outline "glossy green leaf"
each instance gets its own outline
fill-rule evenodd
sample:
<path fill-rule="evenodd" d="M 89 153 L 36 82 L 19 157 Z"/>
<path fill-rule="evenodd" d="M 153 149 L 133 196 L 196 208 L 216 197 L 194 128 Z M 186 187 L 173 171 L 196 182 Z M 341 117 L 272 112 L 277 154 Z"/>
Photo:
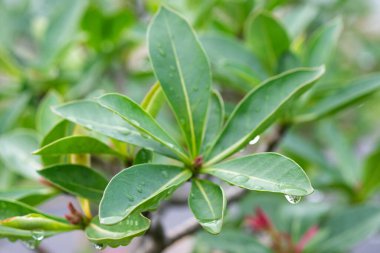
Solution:
<path fill-rule="evenodd" d="M 52 106 L 56 106 L 60 104 L 62 100 L 61 96 L 56 92 L 52 90 L 42 99 L 39 105 L 36 115 L 36 128 L 42 135 L 46 135 L 56 124 L 59 120 L 59 117 L 51 111 Z"/>
<path fill-rule="evenodd" d="M 247 20 L 245 31 L 246 40 L 248 45 L 259 58 L 266 66 L 269 71 L 273 72 L 274 69 L 276 69 L 279 58 L 288 50 L 290 45 L 290 41 L 286 32 L 286 31 L 279 21 L 275 19 L 272 15 L 266 12 L 253 12 L 251 16 Z"/>
<path fill-rule="evenodd" d="M 54 165 L 45 169 L 38 171 L 39 174 L 52 183 L 67 192 L 89 199 L 100 200 L 103 194 L 103 192 L 107 184 L 107 180 L 101 175 L 97 172 L 90 168 L 84 166 L 71 164 L 64 164 L 60 165 Z"/>
<path fill-rule="evenodd" d="M 143 137 L 134 127 L 130 125 L 124 120 L 117 115 L 93 101 L 80 101 L 65 104 L 55 108 L 55 112 L 64 118 L 75 123 L 102 134 L 115 139 L 156 151 L 157 152 L 171 157 L 178 158 L 171 150 L 151 139 Z"/>
<path fill-rule="evenodd" d="M 224 212 L 226 205 L 226 198 L 223 189 L 218 185 L 206 180 L 194 179 L 192 183 L 191 191 L 188 200 L 190 209 L 191 209 L 195 217 L 205 230 L 213 234 L 217 234 L 221 231 L 223 223 Z"/>
<path fill-rule="evenodd" d="M 78 154 L 106 154 L 120 156 L 122 155 L 111 148 L 106 144 L 95 138 L 87 136 L 68 136 L 70 137 L 65 137 L 57 140 L 45 146 L 34 152 L 34 154 L 41 155 L 57 155 Z"/>
<path fill-rule="evenodd" d="M 36 171 L 41 168 L 41 164 L 39 158 L 32 155 L 32 152 L 38 148 L 38 142 L 37 138 L 36 133 L 28 130 L 17 130 L 0 136 L 0 147 L 2 147 L 0 154 L 0 159 L 8 169 L 10 169 L 19 174 L 32 179 L 36 179 L 39 177 Z"/>
<path fill-rule="evenodd" d="M 59 139 L 71 134 L 73 129 L 73 125 L 70 121 L 62 120 L 53 127 L 44 137 L 41 142 L 40 147 L 46 146 L 47 145 Z M 47 156 L 41 155 L 41 159 L 44 166 L 48 166 L 54 164 L 58 164 L 63 162 L 63 157 L 61 156 L 53 156 L 51 155 Z"/>
<path fill-rule="evenodd" d="M 333 20 L 329 23 L 319 29 L 313 34 L 308 43 L 305 52 L 305 62 L 306 66 L 314 67 L 319 65 L 326 64 L 333 54 L 335 48 L 337 44 L 339 35 L 341 34 L 343 27 L 342 20 L 339 18 Z"/>
<path fill-rule="evenodd" d="M 342 252 L 346 252 L 353 246 L 359 242 L 367 238 L 378 230 L 380 223 L 380 210 L 378 207 L 368 206 L 360 206 L 344 209 L 329 219 L 326 223 L 323 229 L 327 230 L 327 234 L 325 238 L 323 238 L 323 243 L 320 242 L 316 248 L 318 253 Z"/>
<path fill-rule="evenodd" d="M 17 201 L 32 206 L 36 206 L 49 199 L 56 195 L 59 192 L 56 190 L 51 188 L 41 187 L 27 187 L 29 188 L 22 187 L 24 188 L 12 189 L 0 191 L 0 197 L 1 199 L 5 199 Z"/>
<path fill-rule="evenodd" d="M 221 78 L 222 80 L 226 80 L 238 88 L 243 91 L 247 91 L 254 87 L 262 80 L 266 79 L 266 74 L 256 57 L 240 42 L 232 37 L 214 34 L 207 34 L 200 37 L 200 39 L 209 57 L 215 74 L 217 78 Z"/>
<path fill-rule="evenodd" d="M 5 199 L 0 199 L 0 220 L 3 220 L 17 216 L 24 216 L 32 213 L 37 214 L 43 215 L 51 219 L 61 222 L 67 222 L 65 219 L 58 217 L 46 214 L 45 214 L 34 208 L 23 203 L 16 201 Z"/>
<path fill-rule="evenodd" d="M 199 151 L 202 141 L 210 93 L 211 79 L 211 74 L 209 64 L 206 56 L 194 32 L 188 23 L 181 17 L 163 6 L 154 18 L 148 32 L 149 52 L 155 74 L 170 104 L 183 131 L 190 150 L 193 157 L 195 157 Z"/>
<path fill-rule="evenodd" d="M 207 118 L 206 131 L 204 137 L 202 148 L 202 153 L 206 151 L 207 149 L 211 147 L 212 143 L 217 136 L 223 125 L 225 112 L 224 109 L 224 103 L 222 98 L 218 92 L 217 91 L 213 91 L 211 96 L 210 99 L 210 104 Z"/>
<path fill-rule="evenodd" d="M 257 88 L 251 91 L 235 108 L 228 120 L 223 130 L 214 144 L 208 156 L 208 163 L 214 163 L 223 159 L 238 151 L 253 138 L 260 134 L 278 118 L 282 110 L 287 104 L 288 101 L 298 96 L 311 87 L 313 83 L 321 77 L 324 72 L 324 67 L 318 68 L 300 68 L 285 72 L 266 81 Z"/>
<path fill-rule="evenodd" d="M 307 121 L 316 120 L 325 116 L 331 115 L 340 111 L 361 101 L 368 96 L 372 95 L 375 92 L 380 89 L 380 74 L 372 74 L 355 80 L 346 85 L 339 88 L 332 94 L 331 94 L 310 106 L 304 106 L 305 109 L 299 113 L 300 115 L 295 118 L 295 121 Z"/>
<path fill-rule="evenodd" d="M 167 197 L 178 187 L 191 177 L 192 174 L 189 170 L 174 166 L 153 164 L 143 164 L 133 166 L 122 171 L 112 178 L 105 191 L 100 206 L 99 216 L 102 224 L 114 224 L 123 220 L 134 211 L 145 211 L 155 207 L 160 200 Z"/>
<path fill-rule="evenodd" d="M 46 231 L 47 233 L 56 232 L 56 233 L 69 231 L 74 230 L 80 228 L 78 227 L 66 222 L 60 221 L 55 220 L 40 214 L 31 213 L 23 216 L 17 216 L 6 219 L 0 221 L 0 225 L 13 228 L 25 230 L 32 230 L 30 231 L 37 230 Z"/>
<path fill-rule="evenodd" d="M 134 127 L 150 138 L 160 143 L 177 154 L 181 158 L 186 161 L 188 159 L 175 140 L 164 130 L 161 127 L 149 113 L 148 113 L 137 104 L 127 97 L 122 95 L 116 94 L 106 94 L 98 99 L 98 101 L 101 105 L 110 110 L 118 115 Z"/>
<path fill-rule="evenodd" d="M 307 176 L 300 166 L 292 160 L 282 155 L 275 153 L 259 153 L 257 154 L 242 157 L 231 160 L 202 169 L 201 172 L 210 174 L 220 178 L 234 185 L 251 190 L 276 192 L 288 195 L 303 196 L 313 193 L 313 189 Z"/>
<path fill-rule="evenodd" d="M 87 238 L 92 242 L 102 247 L 108 246 L 113 247 L 124 246 L 129 244 L 133 238 L 142 235 L 149 229 L 150 225 L 150 220 L 141 215 L 136 213 L 129 216 L 124 220 L 114 225 L 104 225 L 100 223 L 98 216 L 94 218 L 91 222 L 87 227 L 85 231 Z"/>
<path fill-rule="evenodd" d="M 15 240 L 19 239 L 23 240 L 28 239 L 39 240 L 35 238 L 38 236 L 40 240 L 41 238 L 50 236 L 57 233 L 78 229 L 78 227 L 70 224 L 64 219 L 55 216 L 44 214 L 37 210 L 20 202 L 3 199 L 0 199 L 0 238 L 5 237 L 11 240 Z"/>

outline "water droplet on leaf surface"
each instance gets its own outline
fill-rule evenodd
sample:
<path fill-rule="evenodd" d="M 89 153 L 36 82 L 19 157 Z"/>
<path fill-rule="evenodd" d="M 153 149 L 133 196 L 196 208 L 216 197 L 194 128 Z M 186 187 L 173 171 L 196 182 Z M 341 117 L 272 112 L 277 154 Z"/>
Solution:
<path fill-rule="evenodd" d="M 294 204 L 296 204 L 300 202 L 302 197 L 301 196 L 291 195 L 287 195 L 286 193 L 285 197 L 289 203 Z"/>
<path fill-rule="evenodd" d="M 44 239 L 45 235 L 43 230 L 33 230 L 32 233 L 32 238 L 37 241 L 42 241 Z"/>
<path fill-rule="evenodd" d="M 94 248 L 97 250 L 102 250 L 104 247 L 104 245 L 102 244 L 94 244 Z"/>
<path fill-rule="evenodd" d="M 234 182 L 238 184 L 240 183 L 244 183 L 248 181 L 249 179 L 249 177 L 242 175 L 237 175 L 239 176 L 235 176 L 233 179 Z"/>
<path fill-rule="evenodd" d="M 256 137 L 252 139 L 249 143 L 250 145 L 254 145 L 255 144 L 260 140 L 260 136 L 256 136 Z"/>
<path fill-rule="evenodd" d="M 167 171 L 163 171 L 161 172 L 164 177 L 167 178 L 168 176 L 168 172 Z"/>

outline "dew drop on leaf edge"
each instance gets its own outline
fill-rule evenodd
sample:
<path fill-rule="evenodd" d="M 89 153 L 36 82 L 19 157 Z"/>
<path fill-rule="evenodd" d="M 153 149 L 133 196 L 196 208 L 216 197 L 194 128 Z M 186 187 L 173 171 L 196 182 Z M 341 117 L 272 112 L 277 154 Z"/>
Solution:
<path fill-rule="evenodd" d="M 32 238 L 37 241 L 42 241 L 44 239 L 45 235 L 43 230 L 33 230 L 32 233 Z"/>
<path fill-rule="evenodd" d="M 291 195 L 286 194 L 284 195 L 287 201 L 291 204 L 298 204 L 301 200 L 302 197 L 301 196 Z"/>
<path fill-rule="evenodd" d="M 94 244 L 94 248 L 97 250 L 101 250 L 104 249 L 104 245 L 99 243 L 95 243 L 97 244 Z"/>

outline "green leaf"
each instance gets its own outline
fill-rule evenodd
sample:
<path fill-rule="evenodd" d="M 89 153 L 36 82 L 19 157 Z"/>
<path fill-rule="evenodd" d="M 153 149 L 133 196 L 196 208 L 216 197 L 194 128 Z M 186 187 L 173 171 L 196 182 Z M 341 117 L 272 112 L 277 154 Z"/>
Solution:
<path fill-rule="evenodd" d="M 286 106 L 288 101 L 298 96 L 311 87 L 313 83 L 321 77 L 324 72 L 324 67 L 318 68 L 300 68 L 285 72 L 266 81 L 257 88 L 253 90 L 238 104 L 228 120 L 223 130 L 215 142 L 208 156 L 208 164 L 217 162 L 229 156 L 239 150 L 253 138 L 260 134 L 278 118 L 282 110 Z"/>
<path fill-rule="evenodd" d="M 134 160 L 134 165 L 146 163 L 151 163 L 153 159 L 153 152 L 150 151 L 145 149 L 140 149 L 137 153 Z"/>
<path fill-rule="evenodd" d="M 17 130 L 0 136 L 0 146 L 3 147 L 0 153 L 0 159 L 4 164 L 7 168 L 12 170 L 19 174 L 32 179 L 36 179 L 39 177 L 36 171 L 41 168 L 41 165 L 38 157 L 32 155 L 32 152 L 38 148 L 38 141 L 35 132 L 27 130 Z"/>
<path fill-rule="evenodd" d="M 303 196 L 313 193 L 313 189 L 307 176 L 300 166 L 292 160 L 282 155 L 275 153 L 259 153 L 252 155 L 246 156 L 227 161 L 222 163 L 213 165 L 210 167 L 202 169 L 201 172 L 210 174 L 222 179 L 234 185 L 251 190 L 276 192 L 288 195 Z"/>
<path fill-rule="evenodd" d="M 305 62 L 306 66 L 314 67 L 319 65 L 326 64 L 333 54 L 335 48 L 337 44 L 339 35 L 341 34 L 343 27 L 342 20 L 339 18 L 333 20 L 329 23 L 323 26 L 316 31 L 312 36 L 306 47 L 305 56 Z"/>
<path fill-rule="evenodd" d="M 55 108 L 55 112 L 64 118 L 75 123 L 102 134 L 120 141 L 126 142 L 135 145 L 154 150 L 154 151 L 174 158 L 178 158 L 171 150 L 151 139 L 143 137 L 134 127 L 130 125 L 124 120 L 117 115 L 93 101 L 80 101 L 65 104 Z"/>
<path fill-rule="evenodd" d="M 98 99 L 99 104 L 115 113 L 134 127 L 152 139 L 160 143 L 177 154 L 180 157 L 187 162 L 188 159 L 176 141 L 172 138 L 169 135 L 166 131 L 162 129 L 160 125 L 156 122 L 154 118 L 137 104 L 127 97 L 122 95 L 116 94 L 106 94 Z"/>
<path fill-rule="evenodd" d="M 5 132 L 13 127 L 21 115 L 25 110 L 30 100 L 31 96 L 29 93 L 25 92 L 20 94 L 19 94 L 15 100 L 10 104 L 9 104 L 7 109 L 3 112 L 0 115 L 0 134 Z"/>
<path fill-rule="evenodd" d="M 221 250 L 224 252 L 228 252 L 251 253 L 253 252 L 258 253 L 270 253 L 271 250 L 262 245 L 255 237 L 245 232 L 240 229 L 230 229 L 224 229 L 221 234 L 217 236 L 205 233 L 199 233 L 197 237 L 196 245 L 203 249 L 208 248 L 209 250 L 200 252 L 212 252 L 211 248 Z"/>
<path fill-rule="evenodd" d="M 206 131 L 204 137 L 202 148 L 202 153 L 206 151 L 211 147 L 212 143 L 212 142 L 217 136 L 223 125 L 225 112 L 224 109 L 224 103 L 222 98 L 218 92 L 217 91 L 213 91 L 211 96 L 210 99 L 210 105 L 207 118 Z"/>
<path fill-rule="evenodd" d="M 65 219 L 58 217 L 46 214 L 45 214 L 34 208 L 20 202 L 11 200 L 4 199 L 0 199 L 0 220 L 4 220 L 17 216 L 23 216 L 34 213 L 34 214 L 38 214 L 43 215 L 51 219 L 61 222 L 68 223 Z"/>
<path fill-rule="evenodd" d="M 142 164 L 133 166 L 122 171 L 112 178 L 105 191 L 100 206 L 99 216 L 101 224 L 114 224 L 121 221 L 130 215 L 134 211 L 146 211 L 157 205 L 161 199 L 168 197 L 173 191 L 190 178 L 192 174 L 189 170 L 175 166 L 152 164 Z"/>
<path fill-rule="evenodd" d="M 181 17 L 163 6 L 154 18 L 148 32 L 149 52 L 155 74 L 176 116 L 177 120 L 180 125 L 193 157 L 198 154 L 201 144 L 203 136 L 210 93 L 211 79 L 211 74 L 209 64 L 206 56 L 194 32 L 188 23 Z"/>
<path fill-rule="evenodd" d="M 349 137 L 344 135 L 342 132 L 342 130 L 337 127 L 337 123 L 333 121 L 326 120 L 321 122 L 319 129 L 321 142 L 325 144 L 329 151 L 336 170 L 344 180 L 344 182 L 351 187 L 354 188 L 358 186 L 360 182 L 361 170 L 361 165 L 359 160 L 356 156 L 353 146 L 353 144 L 349 141 Z"/>
<path fill-rule="evenodd" d="M 63 101 L 61 97 L 58 93 L 53 90 L 51 90 L 41 101 L 38 108 L 36 115 L 36 128 L 42 135 L 46 135 L 56 124 L 59 120 L 59 117 L 52 112 L 51 107 L 59 104 Z"/>
<path fill-rule="evenodd" d="M 73 125 L 70 121 L 63 120 L 58 123 L 46 134 L 41 142 L 40 147 L 42 147 L 48 145 L 48 144 L 53 142 L 68 135 L 70 135 L 73 129 Z M 47 156 L 41 155 L 41 159 L 44 166 L 48 166 L 54 164 L 58 164 L 63 162 L 63 160 L 61 156 L 50 156 L 52 155 Z"/>
<path fill-rule="evenodd" d="M 213 234 L 217 234 L 221 231 L 223 223 L 224 212 L 226 205 L 226 198 L 223 189 L 219 186 L 211 182 L 206 180 L 194 179 L 192 183 L 191 191 L 188 199 L 189 205 L 195 217 L 205 230 Z"/>
<path fill-rule="evenodd" d="M 318 13 L 318 9 L 311 5 L 306 4 L 304 5 L 298 5 L 293 7 L 288 10 L 283 19 L 284 24 L 287 30 L 290 37 L 294 39 L 295 39 L 299 36 L 303 36 L 301 35 L 314 19 Z"/>
<path fill-rule="evenodd" d="M 136 213 L 129 216 L 124 220 L 114 225 L 102 225 L 99 220 L 99 216 L 95 217 L 87 227 L 85 231 L 87 238 L 92 242 L 102 247 L 106 246 L 115 247 L 128 245 L 134 237 L 141 236 L 149 229 L 150 225 L 150 220 L 146 218 L 140 214 Z"/>
<path fill-rule="evenodd" d="M 4 199 L 13 200 L 32 206 L 36 206 L 56 195 L 59 192 L 56 190 L 51 188 L 41 187 L 29 187 L 27 188 L 23 188 L 4 190 L 6 191 L 0 191 L 0 198 Z"/>
<path fill-rule="evenodd" d="M 288 50 L 290 45 L 290 41 L 286 32 L 282 24 L 270 14 L 266 12 L 253 12 L 251 16 L 248 18 L 245 29 L 245 34 L 246 40 L 248 45 L 259 58 L 265 65 L 270 72 L 273 72 L 277 67 L 277 63 L 282 55 Z"/>
<path fill-rule="evenodd" d="M 330 218 L 324 226 L 324 230 L 327 230 L 327 236 L 323 239 L 323 243 L 319 243 L 316 247 L 318 253 L 342 252 L 346 252 L 353 246 L 359 242 L 367 238 L 378 230 L 380 223 L 380 211 L 378 207 L 370 206 L 359 206 L 346 209 L 344 209 Z"/>
<path fill-rule="evenodd" d="M 103 194 L 103 192 L 107 184 L 107 180 L 101 175 L 92 169 L 84 166 L 71 164 L 64 164 L 62 165 L 54 165 L 45 169 L 38 171 L 39 174 L 48 180 L 52 183 L 65 191 L 75 195 L 78 195 L 85 198 L 97 200 L 100 200 Z"/>
<path fill-rule="evenodd" d="M 67 0 L 69 1 L 63 1 L 58 4 L 58 8 L 54 8 L 54 12 L 51 16 L 49 21 L 48 26 L 44 35 L 43 40 L 40 46 L 42 55 L 38 59 L 41 67 L 46 67 L 53 63 L 55 59 L 59 56 L 63 49 L 67 46 L 74 36 L 81 17 L 84 11 L 88 1 Z"/>
<path fill-rule="evenodd" d="M 153 117 L 155 118 L 160 110 L 165 100 L 164 94 L 163 94 L 161 86 L 159 82 L 156 82 L 151 88 L 146 95 L 141 103 L 141 107 Z"/>
<path fill-rule="evenodd" d="M 45 146 L 34 152 L 34 154 L 41 155 L 57 155 L 78 154 L 106 154 L 120 156 L 122 155 L 117 152 L 104 143 L 95 138 L 87 136 L 68 136 L 70 137 L 65 137 L 57 140 Z"/>
<path fill-rule="evenodd" d="M 361 193 L 364 197 L 368 197 L 372 195 L 380 186 L 380 164 L 379 160 L 380 154 L 380 148 L 378 148 L 374 151 L 366 158 L 364 167 L 363 178 L 361 183 L 362 187 L 361 189 Z"/>
<path fill-rule="evenodd" d="M 376 73 L 371 75 L 365 76 L 353 81 L 346 85 L 342 87 L 337 89 L 333 94 L 331 94 L 317 102 L 313 105 L 309 106 L 304 106 L 305 110 L 299 113 L 300 115 L 293 120 L 298 122 L 305 121 L 309 121 L 316 120 L 323 117 L 334 114 L 361 101 L 368 96 L 372 95 L 375 92 L 380 89 L 380 75 Z"/>
<path fill-rule="evenodd" d="M 11 240 L 22 239 L 20 240 L 30 239 L 37 240 L 35 237 L 37 236 L 41 238 L 50 236 L 57 233 L 78 229 L 78 227 L 70 224 L 64 219 L 55 216 L 44 214 L 37 210 L 20 202 L 3 199 L 0 199 L 0 238 L 5 237 Z"/>
<path fill-rule="evenodd" d="M 18 229 L 27 230 L 40 230 L 49 233 L 53 232 L 57 233 L 75 230 L 79 228 L 73 225 L 66 222 L 58 221 L 45 216 L 40 214 L 31 213 L 23 216 L 17 216 L 0 221 L 0 225 L 3 226 L 10 227 Z"/>
<path fill-rule="evenodd" d="M 241 90 L 246 91 L 257 85 L 260 81 L 265 79 L 267 76 L 257 58 L 240 42 L 232 37 L 225 36 L 217 34 L 207 34 L 200 37 L 200 39 L 210 59 L 212 66 L 217 78 L 221 78 L 222 80 L 226 80 Z"/>

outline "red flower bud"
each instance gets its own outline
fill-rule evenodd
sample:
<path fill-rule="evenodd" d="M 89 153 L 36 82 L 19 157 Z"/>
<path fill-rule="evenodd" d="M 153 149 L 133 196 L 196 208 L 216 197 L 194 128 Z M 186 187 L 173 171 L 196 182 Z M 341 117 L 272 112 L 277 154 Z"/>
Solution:
<path fill-rule="evenodd" d="M 256 210 L 256 214 L 253 216 L 251 216 L 247 217 L 246 222 L 251 229 L 257 231 L 259 231 L 268 230 L 272 228 L 272 224 L 269 218 L 266 214 L 261 208 L 257 208 Z"/>

